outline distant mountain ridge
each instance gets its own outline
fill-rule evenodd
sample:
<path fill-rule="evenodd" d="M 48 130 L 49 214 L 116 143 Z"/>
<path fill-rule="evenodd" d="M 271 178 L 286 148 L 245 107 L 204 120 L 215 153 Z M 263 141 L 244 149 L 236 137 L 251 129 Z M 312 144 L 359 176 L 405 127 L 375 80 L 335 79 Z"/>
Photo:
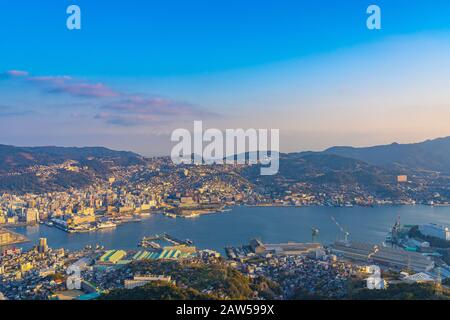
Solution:
<path fill-rule="evenodd" d="M 450 173 L 450 137 L 411 144 L 395 144 L 363 148 L 345 147 L 334 147 L 321 152 L 304 152 L 281 154 L 279 172 L 276 176 L 260 176 L 260 165 L 246 167 L 239 174 L 259 187 L 273 190 L 275 192 L 283 192 L 291 186 L 296 184 L 310 186 L 311 190 L 331 191 L 352 186 L 367 193 L 395 198 L 401 187 L 397 186 L 397 176 L 401 174 L 415 175 L 421 170 Z M 25 192 L 44 192 L 88 185 L 95 181 L 107 179 L 116 168 L 144 164 L 150 160 L 132 152 L 111 150 L 103 147 L 86 147 L 82 148 L 68 147 L 17 147 L 6 145 L 0 145 L 0 191 Z M 74 171 L 58 165 L 70 160 L 76 161 L 82 170 Z M 41 170 L 44 174 L 36 174 L 39 170 L 33 166 L 48 166 L 53 168 Z M 431 181 L 437 181 L 434 177 Z"/>
<path fill-rule="evenodd" d="M 74 147 L 56 147 L 52 146 L 40 147 L 18 147 L 7 145 L 0 145 L 0 172 L 6 172 L 11 170 L 24 168 L 35 165 L 46 165 L 59 164 L 69 160 L 74 160 L 82 163 L 90 161 L 94 159 L 110 160 L 119 165 L 127 165 L 142 163 L 142 157 L 132 152 L 111 150 L 103 147 L 84 147 L 80 148 Z"/>
<path fill-rule="evenodd" d="M 353 147 L 333 147 L 324 151 L 325 154 L 332 154 L 359 160 L 378 166 L 396 166 L 419 170 L 440 171 L 438 172 L 450 173 L 450 137 L 445 137 L 418 143 L 406 144 L 401 144 L 395 143 L 388 145 L 382 145 L 378 146 L 357 148 Z"/>

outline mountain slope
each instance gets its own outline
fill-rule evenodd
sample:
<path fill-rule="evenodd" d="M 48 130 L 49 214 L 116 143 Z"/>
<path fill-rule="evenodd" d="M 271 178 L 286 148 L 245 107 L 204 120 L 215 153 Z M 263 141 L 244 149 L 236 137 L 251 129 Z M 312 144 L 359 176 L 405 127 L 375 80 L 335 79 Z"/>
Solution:
<path fill-rule="evenodd" d="M 446 137 L 413 144 L 400 144 L 396 143 L 388 145 L 361 148 L 347 147 L 335 147 L 325 150 L 324 153 L 342 156 L 360 160 L 374 165 L 385 166 L 399 166 L 419 170 L 429 170 L 450 173 L 450 137 Z"/>
<path fill-rule="evenodd" d="M 278 174 L 274 176 L 260 176 L 259 166 L 254 166 L 244 169 L 242 173 L 244 177 L 260 186 L 269 187 L 279 191 L 285 190 L 296 183 L 306 183 L 312 186 L 312 190 L 324 190 L 324 188 L 335 190 L 340 187 L 349 186 L 358 186 L 363 190 L 377 194 L 383 195 L 392 194 L 393 191 L 391 185 L 396 183 L 396 179 L 397 171 L 372 165 L 362 161 L 336 155 L 321 153 L 306 152 L 302 153 L 280 154 L 280 169 Z"/>
<path fill-rule="evenodd" d="M 0 192 L 7 192 L 24 193 L 29 192 L 36 193 L 65 190 L 69 188 L 79 188 L 90 184 L 98 179 L 103 180 L 107 179 L 115 167 L 124 167 L 144 163 L 144 159 L 140 156 L 131 152 L 115 151 L 105 148 L 98 147 L 92 148 L 35 147 L 19 147 L 0 145 Z M 71 160 L 77 165 L 77 170 L 68 170 L 67 161 Z"/>
<path fill-rule="evenodd" d="M 36 165 L 49 165 L 60 164 L 68 160 L 73 160 L 78 161 L 83 165 L 94 159 L 101 160 L 107 160 L 111 161 L 116 165 L 130 165 L 137 164 L 142 162 L 142 158 L 138 155 L 132 152 L 116 151 L 101 147 L 92 147 L 78 148 L 72 147 L 68 148 L 62 147 L 18 147 L 6 145 L 0 145 L 0 172 L 6 172 L 13 170 L 21 169 Z"/>

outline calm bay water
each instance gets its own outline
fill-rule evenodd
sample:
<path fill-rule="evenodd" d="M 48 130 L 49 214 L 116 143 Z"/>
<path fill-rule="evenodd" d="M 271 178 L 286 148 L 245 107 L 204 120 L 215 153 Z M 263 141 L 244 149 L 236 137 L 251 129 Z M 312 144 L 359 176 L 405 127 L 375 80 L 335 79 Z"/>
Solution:
<path fill-rule="evenodd" d="M 165 232 L 181 239 L 190 238 L 198 248 L 204 249 L 208 248 L 223 252 L 223 248 L 228 245 L 240 245 L 248 242 L 252 238 L 256 237 L 267 243 L 285 242 L 289 241 L 304 242 L 311 242 L 311 228 L 316 227 L 321 231 L 316 241 L 328 244 L 338 239 L 342 239 L 343 235 L 332 221 L 330 216 L 334 216 L 339 223 L 350 232 L 350 239 L 374 243 L 381 243 L 399 214 L 402 224 L 419 224 L 432 222 L 446 225 L 450 225 L 450 207 L 410 206 L 389 206 L 368 208 L 358 207 L 345 208 L 323 207 L 304 207 L 300 208 L 288 207 L 237 207 L 226 213 L 208 215 L 193 219 L 174 219 L 159 215 L 155 215 L 137 223 L 124 224 L 114 229 L 82 234 L 68 234 L 58 229 L 45 226 L 15 228 L 16 231 L 27 236 L 32 242 L 22 245 L 26 249 L 37 243 L 39 238 L 46 237 L 50 246 L 54 248 L 66 248 L 72 250 L 80 249 L 87 245 L 99 244 L 111 249 L 136 249 L 138 243 L 142 237 Z"/>

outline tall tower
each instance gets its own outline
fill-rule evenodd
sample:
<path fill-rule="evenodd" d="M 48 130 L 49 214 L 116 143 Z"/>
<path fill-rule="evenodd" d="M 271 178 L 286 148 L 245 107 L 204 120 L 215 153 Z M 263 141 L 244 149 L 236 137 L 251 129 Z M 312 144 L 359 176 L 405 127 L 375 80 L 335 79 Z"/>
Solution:
<path fill-rule="evenodd" d="M 38 251 L 39 253 L 43 253 L 47 252 L 48 249 L 47 238 L 40 238 L 39 242 Z"/>

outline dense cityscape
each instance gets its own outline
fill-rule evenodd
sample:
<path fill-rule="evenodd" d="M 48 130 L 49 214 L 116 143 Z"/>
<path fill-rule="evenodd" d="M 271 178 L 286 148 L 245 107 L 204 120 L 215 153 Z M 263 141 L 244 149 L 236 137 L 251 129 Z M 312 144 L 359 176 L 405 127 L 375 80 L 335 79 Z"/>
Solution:
<path fill-rule="evenodd" d="M 225 253 L 206 248 L 198 249 L 192 241 L 167 234 L 147 235 L 133 250 L 118 248 L 104 248 L 101 243 L 70 251 L 65 248 L 55 248 L 43 237 L 30 251 L 19 248 L 29 239 L 13 230 L 20 226 L 44 225 L 68 233 L 89 233 L 104 229 L 113 229 L 157 215 L 175 219 L 190 219 L 209 214 L 222 214 L 236 206 L 268 206 L 279 207 L 326 206 L 343 207 L 423 204 L 437 206 L 448 205 L 448 180 L 440 174 L 440 179 L 429 179 L 439 173 L 422 173 L 412 169 L 407 176 L 404 168 L 389 175 L 382 190 L 373 187 L 374 181 L 337 181 L 333 179 L 315 181 L 304 175 L 305 168 L 295 168 L 287 155 L 280 174 L 269 180 L 253 176 L 255 165 L 172 165 L 169 158 L 143 158 L 134 154 L 124 160 L 121 155 L 94 157 L 88 154 L 76 160 L 66 159 L 54 164 L 23 165 L 3 173 L 3 180 L 25 177 L 27 183 L 31 174 L 40 180 L 39 192 L 27 192 L 21 184 L 14 184 L 18 192 L 4 191 L 0 198 L 0 243 L 2 250 L 0 261 L 0 298 L 16 300 L 158 299 L 251 299 L 255 300 L 405 298 L 393 295 L 405 286 L 400 292 L 414 292 L 416 299 L 449 299 L 448 279 L 450 275 L 450 234 L 447 227 L 432 224 L 414 226 L 402 225 L 398 220 L 383 244 L 369 244 L 350 241 L 347 233 L 337 220 L 333 220 L 344 239 L 332 244 L 322 244 L 315 241 L 319 230 L 312 229 L 311 243 L 290 243 L 267 244 L 255 238 L 240 247 L 223 247 Z M 321 164 L 321 171 L 313 174 L 322 178 L 333 166 L 334 178 L 343 172 L 333 155 L 333 164 Z M 294 162 L 305 162 L 310 155 L 295 157 Z M 298 170 L 297 179 L 310 182 L 298 182 L 292 179 L 292 170 Z M 326 162 L 328 155 L 314 155 Z M 52 181 L 45 190 L 41 190 L 46 181 Z"/>
<path fill-rule="evenodd" d="M 406 299 L 409 293 L 411 299 L 449 299 L 448 279 L 450 272 L 448 265 L 439 257 L 443 257 L 442 250 L 422 243 L 415 250 L 385 247 L 377 249 L 371 245 L 364 251 L 364 244 L 348 242 L 335 244 L 325 247 L 318 243 L 265 244 L 256 239 L 241 248 L 227 248 L 227 255 L 223 256 L 218 252 L 206 249 L 202 250 L 172 238 L 171 244 L 161 244 L 156 241 L 135 250 L 108 250 L 99 246 L 71 252 L 62 248 L 53 250 L 44 238 L 29 252 L 14 248 L 4 250 L 0 260 L 0 291 L 3 299 L 22 300 L 57 300 L 128 299 L 132 300 L 175 299 L 248 299 L 252 300 L 305 299 Z M 403 296 L 390 295 L 402 286 Z"/>
<path fill-rule="evenodd" d="M 0 170 L 0 188 L 3 192 L 0 197 L 0 225 L 13 226 L 46 223 L 70 232 L 91 231 L 96 228 L 109 228 L 121 223 L 138 219 L 151 213 L 158 212 L 171 216 L 194 217 L 207 213 L 219 212 L 230 206 L 242 205 L 255 206 L 364 206 L 425 204 L 434 206 L 449 205 L 450 177 L 436 171 L 422 172 L 416 169 L 386 169 L 355 160 L 328 154 L 282 155 L 280 173 L 272 177 L 262 177 L 257 174 L 259 165 L 173 165 L 168 157 L 147 159 L 131 153 L 125 157 L 120 153 L 94 158 L 97 151 L 87 149 L 88 155 L 76 155 L 79 160 L 69 159 L 74 153 L 61 149 L 64 157 L 52 161 L 39 159 L 36 151 L 16 149 L 17 156 L 7 156 L 5 169 Z M 27 159 L 25 163 L 20 163 L 22 158 Z M 39 165 L 31 165 L 37 162 L 44 163 Z"/>

